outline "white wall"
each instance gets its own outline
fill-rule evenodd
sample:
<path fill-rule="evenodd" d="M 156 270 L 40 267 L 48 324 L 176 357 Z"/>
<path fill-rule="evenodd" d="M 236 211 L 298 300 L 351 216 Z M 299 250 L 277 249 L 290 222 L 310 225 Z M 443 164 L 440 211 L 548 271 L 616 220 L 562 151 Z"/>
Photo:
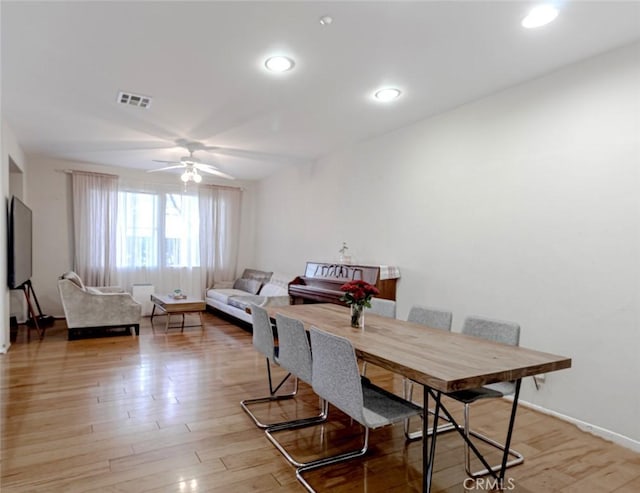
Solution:
<path fill-rule="evenodd" d="M 574 358 L 572 369 L 550 374 L 541 390 L 536 392 L 530 378 L 523 386 L 523 400 L 625 436 L 627 445 L 640 446 L 640 331 L 639 322 L 640 236 L 640 43 L 565 68 L 555 73 L 328 156 L 314 166 L 289 170 L 261 182 L 257 197 L 258 248 L 256 254 L 257 265 L 302 274 L 305 260 L 335 260 L 342 240 L 348 242 L 355 261 L 398 265 L 401 270 L 398 297 L 398 317 L 405 318 L 412 303 L 423 303 L 454 311 L 454 330 L 459 330 L 465 315 L 474 314 L 520 322 L 523 329 L 521 345 Z"/>
<path fill-rule="evenodd" d="M 175 183 L 178 179 L 178 175 L 154 175 L 152 179 L 144 172 L 111 167 L 64 161 L 41 157 L 31 157 L 29 163 L 30 172 L 28 176 L 27 187 L 30 199 L 28 205 L 33 209 L 34 233 L 34 260 L 32 282 L 43 312 L 49 315 L 64 316 L 57 289 L 57 280 L 61 274 L 73 267 L 73 251 L 71 203 L 71 176 L 62 171 L 71 169 L 109 173 L 131 178 L 164 183 Z M 238 271 L 253 264 L 253 249 L 246 246 L 254 243 L 252 184 L 238 183 L 237 187 L 244 187 L 242 204 L 240 241 L 242 246 L 239 252 Z"/>

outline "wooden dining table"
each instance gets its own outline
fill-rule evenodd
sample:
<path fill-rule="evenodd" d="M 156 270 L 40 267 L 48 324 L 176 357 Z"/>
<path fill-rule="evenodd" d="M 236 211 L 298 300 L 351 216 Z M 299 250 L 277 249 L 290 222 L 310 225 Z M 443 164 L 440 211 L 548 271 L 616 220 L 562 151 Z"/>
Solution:
<path fill-rule="evenodd" d="M 401 375 L 423 385 L 423 409 L 429 409 L 429 398 L 433 399 L 436 403 L 433 428 L 436 429 L 442 412 L 497 481 L 503 482 L 510 443 L 515 420 L 521 382 L 522 378 L 572 367 L 571 359 L 565 357 L 516 346 L 512 346 L 458 333 L 429 328 L 423 325 L 366 313 L 364 328 L 354 328 L 350 326 L 349 308 L 334 304 L 303 304 L 267 308 L 272 319 L 278 313 L 302 321 L 307 329 L 312 326 L 349 339 L 354 347 L 357 356 L 363 360 Z M 516 381 L 515 391 L 500 472 L 494 472 L 470 439 L 465 435 L 441 400 L 442 395 L 456 391 L 470 389 L 501 381 Z M 423 421 L 423 492 L 429 492 L 431 488 L 437 433 L 433 433 L 430 440 L 427 431 L 428 425 L 426 417 Z"/>

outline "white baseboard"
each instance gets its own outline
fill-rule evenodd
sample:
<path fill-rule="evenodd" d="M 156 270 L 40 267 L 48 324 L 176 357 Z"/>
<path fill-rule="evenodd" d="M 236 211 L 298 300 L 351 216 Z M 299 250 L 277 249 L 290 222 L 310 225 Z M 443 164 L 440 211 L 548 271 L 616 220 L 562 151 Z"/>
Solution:
<path fill-rule="evenodd" d="M 575 425 L 581 430 L 592 434 L 632 450 L 636 452 L 640 452 L 640 441 L 634 440 L 618 433 L 583 421 L 557 412 L 526 401 L 520 400 L 519 404 L 537 411 L 571 423 Z M 513 400 L 511 395 L 504 398 L 506 399 Z"/>

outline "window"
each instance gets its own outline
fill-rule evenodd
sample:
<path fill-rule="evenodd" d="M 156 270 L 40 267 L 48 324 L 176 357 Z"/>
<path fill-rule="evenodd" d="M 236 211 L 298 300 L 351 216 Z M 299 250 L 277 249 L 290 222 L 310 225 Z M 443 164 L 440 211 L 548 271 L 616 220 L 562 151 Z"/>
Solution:
<path fill-rule="evenodd" d="M 194 267 L 199 265 L 199 213 L 198 200 L 196 196 L 173 194 L 165 194 L 165 205 L 164 252 L 165 266 L 174 267 Z"/>
<path fill-rule="evenodd" d="M 118 214 L 117 227 L 118 235 L 117 264 L 119 268 L 199 267 L 199 212 L 197 196 L 172 193 L 156 193 L 122 191 L 118 192 Z"/>

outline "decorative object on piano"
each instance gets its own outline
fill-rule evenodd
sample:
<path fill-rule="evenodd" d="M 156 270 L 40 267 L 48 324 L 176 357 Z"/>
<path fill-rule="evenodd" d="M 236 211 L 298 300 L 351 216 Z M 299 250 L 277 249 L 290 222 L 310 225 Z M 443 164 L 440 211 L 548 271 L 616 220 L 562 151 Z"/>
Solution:
<path fill-rule="evenodd" d="M 342 246 L 339 251 L 340 255 L 339 260 L 342 263 L 348 264 L 351 263 L 351 256 L 347 254 L 348 248 L 347 243 L 343 241 Z"/>
<path fill-rule="evenodd" d="M 374 286 L 364 281 L 359 280 L 355 280 L 342 285 L 340 289 L 346 293 L 339 299 L 351 307 L 351 327 L 364 328 L 364 307 L 371 308 L 370 302 L 372 297 L 379 294 L 379 290 Z"/>

